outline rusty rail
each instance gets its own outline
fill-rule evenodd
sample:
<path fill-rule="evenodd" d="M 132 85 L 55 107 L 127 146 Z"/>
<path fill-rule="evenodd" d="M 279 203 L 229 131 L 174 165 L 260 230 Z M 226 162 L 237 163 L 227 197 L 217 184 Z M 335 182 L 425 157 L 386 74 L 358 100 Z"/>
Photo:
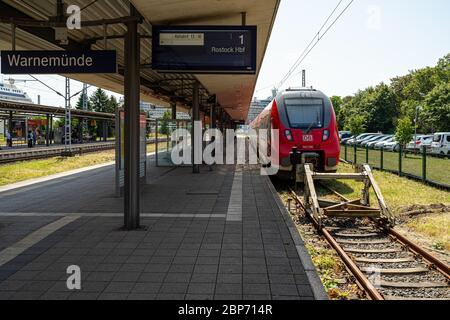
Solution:
<path fill-rule="evenodd" d="M 410 249 L 421 256 L 423 258 L 434 266 L 440 272 L 450 280 L 450 270 L 449 266 L 445 264 L 445 263 L 434 256 L 427 251 L 423 249 L 410 240 L 405 237 L 392 228 L 387 230 L 390 235 L 405 245 Z"/>
<path fill-rule="evenodd" d="M 298 205 L 302 207 L 308 217 L 319 231 L 324 237 L 330 245 L 338 254 L 351 274 L 355 277 L 357 281 L 362 288 L 369 296 L 373 300 L 384 300 L 383 296 L 382 296 L 369 280 L 338 243 L 332 236 L 325 228 L 320 228 L 319 224 L 315 220 L 307 211 L 302 201 L 294 191 L 290 189 L 291 193 Z"/>
<path fill-rule="evenodd" d="M 382 296 L 369 280 L 338 243 L 326 229 L 322 228 L 321 232 L 327 241 L 334 249 L 339 255 L 349 270 L 357 280 L 358 282 L 370 297 L 373 300 L 384 300 L 383 296 Z"/>

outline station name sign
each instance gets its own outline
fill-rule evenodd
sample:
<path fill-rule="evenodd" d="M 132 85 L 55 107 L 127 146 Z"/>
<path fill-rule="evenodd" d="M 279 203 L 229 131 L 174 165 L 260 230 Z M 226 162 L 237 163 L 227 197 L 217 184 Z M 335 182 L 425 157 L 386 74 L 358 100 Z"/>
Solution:
<path fill-rule="evenodd" d="M 256 26 L 176 26 L 172 27 L 162 26 L 154 26 L 152 38 L 153 48 L 152 69 L 160 72 L 195 73 L 231 73 L 256 74 L 257 40 L 257 30 Z"/>
<path fill-rule="evenodd" d="M 108 50 L 103 51 L 1 51 L 1 71 L 5 74 L 84 74 L 89 73 L 93 74 L 98 73 L 117 73 L 117 62 L 116 51 Z"/>

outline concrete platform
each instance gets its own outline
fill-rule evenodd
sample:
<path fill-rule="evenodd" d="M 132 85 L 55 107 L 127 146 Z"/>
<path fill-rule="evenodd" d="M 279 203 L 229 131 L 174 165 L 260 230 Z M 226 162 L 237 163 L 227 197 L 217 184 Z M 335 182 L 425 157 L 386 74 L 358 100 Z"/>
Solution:
<path fill-rule="evenodd" d="M 216 166 L 212 172 L 206 167 L 201 169 L 201 174 L 193 175 L 190 168 L 154 168 L 150 162 L 148 184 L 142 190 L 142 223 L 146 229 L 133 232 L 121 232 L 123 201 L 114 197 L 114 167 L 109 166 L 26 186 L 0 193 L 0 299 L 148 299 L 205 300 L 326 299 L 326 295 L 301 239 L 290 218 L 274 191 L 269 179 L 259 175 L 259 171 L 246 166 Z M 69 276 L 66 272 L 71 264 L 81 267 L 81 290 L 68 291 L 66 283 Z"/>

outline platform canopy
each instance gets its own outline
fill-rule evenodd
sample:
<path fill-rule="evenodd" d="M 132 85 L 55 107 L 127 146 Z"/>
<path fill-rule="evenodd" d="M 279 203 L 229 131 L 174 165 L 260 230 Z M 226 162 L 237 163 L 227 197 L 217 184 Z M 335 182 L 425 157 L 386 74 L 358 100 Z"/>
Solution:
<path fill-rule="evenodd" d="M 141 43 L 141 100 L 169 107 L 171 101 L 176 101 L 180 110 L 189 110 L 191 105 L 193 81 L 197 79 L 201 85 L 201 98 L 205 101 L 212 95 L 216 94 L 219 103 L 234 120 L 242 120 L 246 119 L 252 96 L 263 60 L 277 12 L 280 0 L 248 0 L 244 1 L 234 0 L 117 0 L 65 0 L 67 5 L 77 5 L 82 8 L 82 22 L 130 16 L 130 1 L 143 17 L 145 21 L 139 26 L 139 32 L 143 37 Z M 152 54 L 151 41 L 152 25 L 242 25 L 242 12 L 245 12 L 245 21 L 247 25 L 255 25 L 258 29 L 257 62 L 257 75 L 203 75 L 181 74 L 161 74 L 151 70 L 150 66 Z M 55 29 L 51 27 L 41 28 L 19 25 L 16 29 L 16 50 L 51 50 L 64 49 L 71 50 L 91 48 L 95 50 L 105 49 L 105 28 L 101 26 L 87 27 L 69 32 L 69 45 L 61 45 L 55 38 Z M 11 50 L 12 42 L 12 25 L 5 19 L 12 18 L 43 21 L 55 20 L 57 13 L 57 0 L 1 0 L 0 5 L 0 50 Z M 107 49 L 117 50 L 118 55 L 119 73 L 115 75 L 69 75 L 70 78 L 115 92 L 123 94 L 124 39 L 120 37 L 126 33 L 126 27 L 122 24 L 115 24 L 106 27 L 108 38 L 106 42 Z"/>

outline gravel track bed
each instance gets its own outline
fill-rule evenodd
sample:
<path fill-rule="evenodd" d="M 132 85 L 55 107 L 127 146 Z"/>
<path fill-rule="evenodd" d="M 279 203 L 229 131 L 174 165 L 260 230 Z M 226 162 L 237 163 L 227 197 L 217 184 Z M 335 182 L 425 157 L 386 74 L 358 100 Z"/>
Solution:
<path fill-rule="evenodd" d="M 388 233 L 378 228 L 372 220 L 364 218 L 329 218 L 324 221 L 325 227 L 338 242 L 341 241 L 341 247 L 354 249 L 369 250 L 379 250 L 394 249 L 403 251 L 391 253 L 347 253 L 353 258 L 380 259 L 390 259 L 411 258 L 415 259 L 411 262 L 391 263 L 381 263 L 377 264 L 357 262 L 359 267 L 376 267 L 384 269 L 428 268 L 426 262 L 420 258 L 416 258 L 412 253 L 403 247 L 401 243 L 397 242 L 390 237 Z M 450 284 L 446 287 L 440 288 L 390 288 L 384 287 L 378 289 L 384 296 L 392 296 L 415 299 L 446 299 L 450 300 Z M 447 279 L 440 273 L 434 270 L 431 270 L 425 273 L 394 275 L 389 275 L 383 274 L 379 276 L 380 281 L 402 283 L 424 283 L 429 282 L 433 283 L 448 284 Z M 377 236 L 361 237 L 350 237 L 354 235 L 375 234 Z M 390 243 L 385 243 L 379 244 L 366 242 L 380 241 L 384 241 L 389 239 Z M 349 235 L 343 237 L 336 234 L 342 234 Z M 367 274 L 368 278 L 374 276 Z"/>
<path fill-rule="evenodd" d="M 383 244 L 366 244 L 362 243 L 356 244 L 352 244 L 350 245 L 345 243 L 340 245 L 346 248 L 356 249 L 367 250 L 379 250 L 394 249 L 398 249 L 403 250 L 402 246 L 397 243 Z"/>
<path fill-rule="evenodd" d="M 401 252 L 395 253 L 382 253 L 384 254 L 376 253 L 368 253 L 360 254 L 352 253 L 351 256 L 360 258 L 375 259 L 391 259 L 406 258 L 411 256 L 405 251 Z"/>
<path fill-rule="evenodd" d="M 359 263 L 358 261 L 358 266 L 363 267 L 375 267 L 382 269 L 397 269 L 414 268 L 425 267 L 424 263 L 419 262 L 397 263 L 382 263 L 378 264 L 368 263 Z"/>
<path fill-rule="evenodd" d="M 434 288 L 412 289 L 404 289 L 406 288 L 398 289 L 390 289 L 383 288 L 379 291 L 384 295 L 395 296 L 412 298 L 425 299 L 450 299 L 450 288 Z"/>
<path fill-rule="evenodd" d="M 445 277 L 441 274 L 435 271 L 431 271 L 425 274 L 402 275 L 383 275 L 381 276 L 382 280 L 392 282 L 415 283 L 423 282 L 427 282 L 446 283 Z"/>

